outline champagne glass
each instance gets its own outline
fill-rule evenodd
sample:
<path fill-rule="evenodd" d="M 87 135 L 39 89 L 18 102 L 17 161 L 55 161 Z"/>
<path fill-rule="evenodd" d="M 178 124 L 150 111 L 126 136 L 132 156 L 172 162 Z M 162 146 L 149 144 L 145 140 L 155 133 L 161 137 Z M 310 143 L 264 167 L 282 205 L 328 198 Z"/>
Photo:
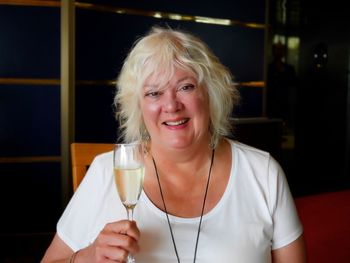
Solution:
<path fill-rule="evenodd" d="M 113 164 L 114 168 L 115 182 L 119 196 L 127 212 L 127 216 L 128 220 L 133 220 L 133 215 L 134 209 L 138 201 L 143 187 L 144 171 L 144 160 L 143 145 L 139 142 L 134 143 L 124 144 L 116 144 L 114 148 Z M 129 253 L 127 261 L 129 263 L 135 263 L 135 259 L 132 254 Z"/>

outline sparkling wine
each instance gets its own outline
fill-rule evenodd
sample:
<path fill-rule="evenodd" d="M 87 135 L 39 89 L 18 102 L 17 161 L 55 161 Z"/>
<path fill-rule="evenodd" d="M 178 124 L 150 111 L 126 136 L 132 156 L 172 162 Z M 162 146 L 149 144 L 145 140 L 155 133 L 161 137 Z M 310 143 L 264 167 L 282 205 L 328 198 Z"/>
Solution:
<path fill-rule="evenodd" d="M 116 168 L 114 169 L 115 179 L 116 186 L 120 197 L 122 202 L 125 207 L 129 209 L 133 209 L 136 205 L 138 201 L 143 186 L 144 172 L 144 166 L 134 169 L 124 169 Z"/>

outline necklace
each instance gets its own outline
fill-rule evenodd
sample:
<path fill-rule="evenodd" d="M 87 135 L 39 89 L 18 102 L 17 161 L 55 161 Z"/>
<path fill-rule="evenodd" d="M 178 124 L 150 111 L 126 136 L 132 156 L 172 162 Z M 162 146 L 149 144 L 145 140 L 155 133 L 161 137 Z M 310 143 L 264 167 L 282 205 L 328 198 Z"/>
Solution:
<path fill-rule="evenodd" d="M 195 263 L 196 259 L 198 244 L 202 220 L 208 191 L 211 174 L 212 167 L 214 159 L 215 149 L 213 149 L 212 153 L 210 166 L 208 174 L 207 184 L 206 185 L 203 203 L 201 213 L 198 229 L 197 234 L 195 247 L 193 263 Z M 156 175 L 160 191 L 161 197 L 169 228 L 174 248 L 178 263 L 180 263 L 180 259 L 178 253 L 174 237 L 172 228 L 170 223 L 169 216 L 166 206 L 162 189 L 160 182 L 159 176 L 155 160 L 154 159 L 152 155 L 152 159 L 154 166 Z"/>

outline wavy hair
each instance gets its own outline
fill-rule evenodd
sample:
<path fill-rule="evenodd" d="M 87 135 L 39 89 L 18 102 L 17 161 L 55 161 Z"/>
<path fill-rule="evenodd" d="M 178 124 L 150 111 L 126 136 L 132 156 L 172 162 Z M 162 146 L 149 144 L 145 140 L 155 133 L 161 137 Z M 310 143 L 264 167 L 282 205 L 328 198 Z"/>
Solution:
<path fill-rule="evenodd" d="M 203 86 L 208 94 L 209 101 L 210 119 L 211 145 L 215 147 L 221 137 L 229 135 L 231 131 L 231 123 L 229 119 L 233 109 L 239 101 L 239 94 L 230 72 L 219 60 L 202 40 L 191 34 L 183 31 L 167 28 L 153 27 L 148 34 L 136 41 L 126 59 L 117 80 L 117 89 L 114 101 L 116 108 L 116 116 L 120 123 L 121 136 L 128 142 L 139 140 L 143 140 L 147 137 L 148 133 L 144 124 L 140 107 L 140 101 L 145 80 L 154 73 L 161 72 L 162 77 L 162 81 L 166 82 L 170 79 L 176 68 L 192 71 L 197 78 L 198 84 Z"/>

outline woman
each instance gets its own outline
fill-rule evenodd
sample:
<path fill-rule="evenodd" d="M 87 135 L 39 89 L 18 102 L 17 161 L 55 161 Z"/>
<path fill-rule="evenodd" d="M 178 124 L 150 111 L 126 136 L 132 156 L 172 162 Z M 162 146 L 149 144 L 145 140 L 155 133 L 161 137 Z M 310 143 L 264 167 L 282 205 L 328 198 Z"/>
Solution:
<path fill-rule="evenodd" d="M 129 252 L 135 255 L 137 262 L 306 262 L 302 230 L 284 174 L 280 167 L 268 153 L 225 138 L 230 132 L 229 116 L 239 97 L 231 75 L 203 42 L 190 34 L 170 29 L 153 28 L 149 34 L 137 41 L 127 58 L 119 76 L 116 103 L 124 139 L 128 141 L 142 140 L 147 142 L 144 188 L 134 214 L 135 222 L 125 221 L 125 210 L 118 197 L 113 180 L 112 153 L 102 154 L 95 159 L 81 185 L 73 197 L 57 225 L 57 233 L 41 262 L 124 262 Z"/>

